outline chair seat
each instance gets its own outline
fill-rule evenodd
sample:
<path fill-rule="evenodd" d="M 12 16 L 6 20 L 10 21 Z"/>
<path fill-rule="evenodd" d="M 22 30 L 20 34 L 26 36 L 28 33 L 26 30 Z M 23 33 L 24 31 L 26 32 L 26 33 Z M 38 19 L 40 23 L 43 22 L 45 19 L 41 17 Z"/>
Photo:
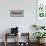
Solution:
<path fill-rule="evenodd" d="M 5 34 L 8 36 L 17 36 L 17 33 L 13 34 L 9 33 Z"/>

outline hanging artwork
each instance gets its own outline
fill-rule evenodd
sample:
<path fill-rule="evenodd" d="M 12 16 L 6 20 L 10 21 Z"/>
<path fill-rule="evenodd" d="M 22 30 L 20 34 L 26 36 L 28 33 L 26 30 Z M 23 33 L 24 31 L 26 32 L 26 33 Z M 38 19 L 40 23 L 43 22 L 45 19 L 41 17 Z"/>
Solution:
<path fill-rule="evenodd" d="M 37 11 L 36 20 L 36 24 L 39 25 L 43 25 L 44 26 L 46 22 L 46 0 L 37 0 L 37 5 L 36 3 Z"/>
<path fill-rule="evenodd" d="M 10 10 L 10 16 L 13 17 L 24 17 L 24 10 Z"/>
<path fill-rule="evenodd" d="M 46 0 L 38 0 L 37 3 L 37 13 L 39 17 L 46 17 Z"/>

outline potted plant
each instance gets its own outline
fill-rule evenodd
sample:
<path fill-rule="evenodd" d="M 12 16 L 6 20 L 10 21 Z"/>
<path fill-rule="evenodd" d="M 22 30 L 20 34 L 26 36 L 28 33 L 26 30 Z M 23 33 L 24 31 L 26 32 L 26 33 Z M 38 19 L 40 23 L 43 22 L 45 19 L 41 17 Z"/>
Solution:
<path fill-rule="evenodd" d="M 45 29 L 45 26 L 41 26 L 40 29 Z"/>
<path fill-rule="evenodd" d="M 45 29 L 45 26 L 41 26 L 33 25 L 31 26 L 37 30 L 41 29 Z"/>
<path fill-rule="evenodd" d="M 42 43 L 39 41 L 43 38 L 46 38 L 43 36 L 46 36 L 45 34 L 46 34 L 45 32 L 36 32 L 33 34 L 37 39 L 38 43 Z"/>
<path fill-rule="evenodd" d="M 39 29 L 37 25 L 33 25 L 31 26 L 37 30 L 39 30 Z"/>

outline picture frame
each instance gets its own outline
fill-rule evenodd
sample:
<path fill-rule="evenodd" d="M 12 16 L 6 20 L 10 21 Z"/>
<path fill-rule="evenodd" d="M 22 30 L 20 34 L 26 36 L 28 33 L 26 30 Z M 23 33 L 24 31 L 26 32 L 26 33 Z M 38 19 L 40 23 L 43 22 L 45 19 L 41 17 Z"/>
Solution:
<path fill-rule="evenodd" d="M 46 4 L 45 6 L 46 0 L 37 0 L 36 3 L 36 24 L 39 25 L 44 25 L 42 26 L 46 25 L 45 22 L 46 24 Z"/>
<path fill-rule="evenodd" d="M 10 16 L 13 17 L 24 17 L 24 10 L 10 10 Z"/>

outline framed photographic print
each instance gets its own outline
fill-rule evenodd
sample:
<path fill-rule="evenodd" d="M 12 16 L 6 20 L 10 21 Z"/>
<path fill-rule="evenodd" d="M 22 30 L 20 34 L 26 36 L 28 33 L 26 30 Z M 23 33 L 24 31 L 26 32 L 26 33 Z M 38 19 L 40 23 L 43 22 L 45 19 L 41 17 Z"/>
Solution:
<path fill-rule="evenodd" d="M 37 0 L 37 16 L 38 14 L 39 18 L 43 18 L 41 17 L 45 18 L 46 16 L 46 0 Z"/>
<path fill-rule="evenodd" d="M 46 24 L 46 0 L 37 0 L 36 8 L 37 6 L 36 10 L 37 9 L 36 21 L 37 24 L 40 25 L 46 25 L 45 22 Z"/>
<path fill-rule="evenodd" d="M 10 10 L 10 16 L 13 17 L 24 17 L 24 10 Z"/>

